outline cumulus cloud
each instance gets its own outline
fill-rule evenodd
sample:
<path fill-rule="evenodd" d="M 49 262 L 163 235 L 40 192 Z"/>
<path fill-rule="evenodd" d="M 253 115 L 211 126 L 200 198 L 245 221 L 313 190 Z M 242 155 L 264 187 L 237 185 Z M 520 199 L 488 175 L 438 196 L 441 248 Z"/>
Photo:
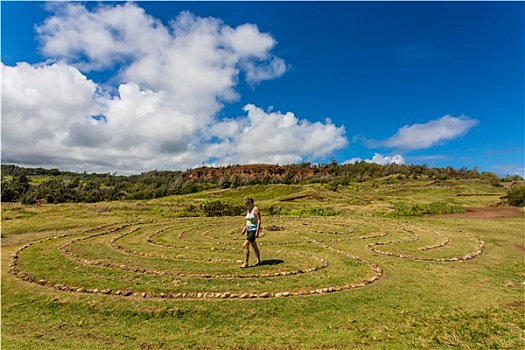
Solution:
<path fill-rule="evenodd" d="M 30 65 L 26 63 L 21 63 L 14 67 L 2 66 L 3 78 L 2 145 L 6 152 L 18 154 L 35 150 L 40 152 L 44 148 L 51 148 L 55 151 L 53 146 L 68 141 L 69 131 L 75 129 L 80 124 L 91 126 L 90 116 L 98 113 L 104 108 L 99 102 L 96 84 L 89 80 L 75 68 L 65 64 L 41 65 Z M 53 82 L 53 88 L 49 87 L 49 82 Z M 95 132 L 92 137 L 97 137 Z M 79 138 L 80 142 L 86 141 Z"/>
<path fill-rule="evenodd" d="M 208 145 L 206 151 L 209 156 L 220 154 L 222 159 L 221 163 L 277 163 L 284 164 L 302 161 L 305 154 L 313 158 L 325 157 L 335 150 L 344 147 L 347 143 L 344 126 L 337 127 L 329 119 L 322 123 L 298 119 L 292 112 L 283 113 L 279 112 L 267 112 L 251 104 L 247 104 L 244 108 L 247 116 L 234 121 L 228 120 L 215 125 L 211 132 L 215 137 L 220 137 L 220 142 Z"/>
<path fill-rule="evenodd" d="M 168 31 L 159 20 L 147 15 L 143 9 L 131 3 L 113 7 L 103 5 L 91 11 L 80 4 L 72 3 L 65 5 L 52 2 L 47 4 L 49 11 L 53 12 L 53 16 L 46 19 L 44 23 L 36 27 L 38 38 L 42 44 L 41 49 L 42 53 L 49 57 L 66 60 L 86 71 L 112 67 L 117 62 L 122 61 L 130 57 L 137 58 L 158 52 L 168 45 L 171 37 Z"/>
<path fill-rule="evenodd" d="M 286 163 L 326 156 L 334 150 L 346 146 L 345 127 L 337 127 L 329 120 L 313 122 L 298 118 L 292 113 L 267 113 L 252 104 L 246 104 L 243 116 L 221 120 L 216 117 L 225 104 L 240 99 L 236 88 L 242 75 L 250 85 L 279 77 L 286 72 L 286 62 L 271 53 L 277 42 L 269 33 L 262 33 L 254 23 L 231 27 L 216 18 L 202 18 L 183 11 L 166 26 L 133 3 L 112 6 L 103 4 L 90 10 L 79 3 L 48 3 L 52 15 L 36 28 L 42 52 L 49 60 L 40 64 L 20 63 L 12 67 L 3 65 L 2 161 L 32 166 L 54 165 L 69 170 L 137 172 L 154 169 L 186 169 L 205 163 L 230 164 L 263 162 Z M 105 82 L 96 83 L 86 77 L 94 70 L 114 71 L 118 71 Z"/>
<path fill-rule="evenodd" d="M 468 131 L 479 123 L 477 119 L 472 119 L 466 116 L 454 117 L 446 115 L 436 120 L 432 120 L 424 124 L 420 124 L 406 125 L 402 127 L 391 137 L 382 141 L 376 141 L 372 140 L 367 143 L 371 147 L 384 147 L 401 149 L 407 151 L 411 150 L 424 149 L 465 135 Z"/>
<path fill-rule="evenodd" d="M 400 164 L 405 164 L 405 160 L 403 156 L 399 154 L 398 154 L 391 156 L 385 156 L 377 153 L 376 152 L 371 160 L 366 160 L 366 162 L 372 163 L 376 163 L 381 165 L 385 165 L 393 163 Z"/>
<path fill-rule="evenodd" d="M 373 159 L 365 159 L 364 161 L 368 163 L 374 163 L 382 165 L 393 164 L 391 163 L 400 164 L 405 164 L 405 159 L 402 155 L 398 154 L 391 156 L 385 156 L 381 154 L 377 153 L 376 152 L 372 158 Z M 350 164 L 363 161 L 361 158 L 353 158 L 343 163 L 346 164 Z"/>

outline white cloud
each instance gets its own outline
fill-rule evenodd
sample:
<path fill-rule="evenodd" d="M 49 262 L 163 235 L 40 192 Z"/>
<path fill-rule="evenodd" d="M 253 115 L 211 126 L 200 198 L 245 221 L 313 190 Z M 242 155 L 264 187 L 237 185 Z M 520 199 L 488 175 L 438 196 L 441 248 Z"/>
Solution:
<path fill-rule="evenodd" d="M 382 165 L 393 164 L 391 163 L 400 164 L 406 164 L 405 159 L 402 155 L 398 154 L 391 156 L 385 156 L 381 154 L 377 153 L 376 152 L 372 158 L 373 159 L 368 159 L 364 160 L 365 162 L 370 163 L 376 163 Z M 357 157 L 344 162 L 343 164 L 352 164 L 354 163 L 363 161 L 362 159 Z"/>
<path fill-rule="evenodd" d="M 355 163 L 363 161 L 362 158 L 357 157 L 353 157 L 355 158 L 352 158 L 343 162 L 342 164 L 355 164 Z"/>
<path fill-rule="evenodd" d="M 337 127 L 328 119 L 325 123 L 317 122 L 313 123 L 306 120 L 298 119 L 291 111 L 284 114 L 280 112 L 267 112 L 251 104 L 244 106 L 247 116 L 234 121 L 230 120 L 216 124 L 212 130 L 214 136 L 221 136 L 221 142 L 209 145 L 206 151 L 209 156 L 219 153 L 222 155 L 222 163 L 268 163 L 277 163 L 284 164 L 298 162 L 305 158 L 314 158 L 325 157 L 335 150 L 344 147 L 347 143 L 344 126 Z"/>
<path fill-rule="evenodd" d="M 171 38 L 168 31 L 159 20 L 147 15 L 143 9 L 131 3 L 127 3 L 113 7 L 103 5 L 90 11 L 80 4 L 72 3 L 63 4 L 51 2 L 47 4 L 47 8 L 54 13 L 44 23 L 36 28 L 38 37 L 42 44 L 41 52 L 49 57 L 66 60 L 78 66 L 83 70 L 110 68 L 117 62 L 122 61 L 128 57 L 137 58 L 156 53 L 167 45 Z"/>
<path fill-rule="evenodd" d="M 395 135 L 383 141 L 369 141 L 369 147 L 375 147 L 380 146 L 408 150 L 425 149 L 455 138 L 463 136 L 473 127 L 477 125 L 479 121 L 465 116 L 453 117 L 448 114 L 436 120 L 432 120 L 424 124 L 420 124 L 406 125 L 399 129 Z"/>
<path fill-rule="evenodd" d="M 3 136 L 2 141 L 3 150 L 19 153 L 31 150 L 31 144 L 40 152 L 43 145 L 50 146 L 61 143 L 68 138 L 68 129 L 76 128 L 78 123 L 91 125 L 90 116 L 98 114 L 102 110 L 97 93 L 97 86 L 83 75 L 76 69 L 63 63 L 48 65 L 36 65 L 32 66 L 26 63 L 21 63 L 14 67 L 2 65 L 3 78 L 2 119 Z M 50 89 L 50 82 L 54 84 Z"/>
<path fill-rule="evenodd" d="M 274 39 L 269 35 L 259 33 L 257 26 L 250 24 L 245 24 L 238 27 L 234 30 L 232 28 L 226 27 L 223 31 L 224 41 L 229 44 L 237 55 L 245 57 L 254 56 L 260 58 L 266 58 L 269 50 L 275 45 Z"/>
<path fill-rule="evenodd" d="M 372 163 L 376 163 L 381 165 L 385 165 L 393 163 L 398 164 L 405 164 L 405 160 L 403 156 L 399 154 L 392 156 L 386 156 L 376 153 L 375 153 L 371 160 L 364 160 L 367 162 Z"/>
<path fill-rule="evenodd" d="M 514 175 L 518 175 L 524 178 L 525 178 L 525 167 L 521 164 L 497 164 L 499 165 L 495 165 L 491 166 L 491 170 L 492 168 L 497 174 L 501 176 Z"/>
<path fill-rule="evenodd" d="M 11 67 L 3 65 L 2 161 L 31 166 L 57 166 L 64 170 L 115 171 L 126 173 L 157 169 L 186 169 L 208 162 L 227 164 L 265 162 L 282 164 L 325 156 L 347 144 L 344 127 L 337 127 L 331 121 L 311 122 L 297 118 L 293 113 L 266 113 L 251 104 L 245 105 L 246 116 L 219 121 L 216 116 L 225 103 L 240 99 L 236 87 L 242 72 L 250 84 L 281 76 L 286 70 L 285 62 L 271 53 L 276 43 L 269 33 L 261 33 L 254 24 L 246 24 L 233 28 L 214 18 L 201 18 L 187 12 L 180 13 L 167 27 L 133 3 L 114 6 L 102 5 L 90 10 L 77 3 L 49 3 L 49 8 L 54 14 L 36 29 L 44 53 L 49 58 L 48 62 L 35 65 L 24 63 Z M 119 74 L 98 85 L 85 76 L 94 68 L 112 71 L 117 66 Z"/>

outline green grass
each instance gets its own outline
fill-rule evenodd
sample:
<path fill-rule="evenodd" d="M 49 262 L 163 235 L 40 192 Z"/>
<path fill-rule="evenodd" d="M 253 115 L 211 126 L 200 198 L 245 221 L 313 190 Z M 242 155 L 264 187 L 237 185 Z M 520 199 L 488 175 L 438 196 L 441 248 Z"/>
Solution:
<path fill-rule="evenodd" d="M 422 204 L 409 204 L 401 202 L 402 203 L 396 203 L 393 215 L 398 217 L 403 216 L 414 216 L 435 215 L 450 214 L 461 213 L 464 211 L 463 208 L 457 205 L 450 204 L 447 202 L 434 202 Z"/>
<path fill-rule="evenodd" d="M 21 206 L 16 204 L 2 204 L 2 349 L 425 349 L 521 349 L 524 341 L 525 319 L 524 218 L 509 218 L 493 220 L 430 216 L 391 218 L 397 202 L 413 206 L 445 201 L 459 207 L 495 205 L 505 189 L 474 182 L 430 182 L 407 181 L 394 184 L 383 182 L 352 184 L 333 191 L 322 185 L 288 186 L 257 186 L 163 198 L 155 200 L 107 203 Z M 194 209 L 211 198 L 240 204 L 246 195 L 252 195 L 261 208 L 275 206 L 300 215 L 263 216 L 264 235 L 258 240 L 263 259 L 272 263 L 253 268 L 240 269 L 243 217 L 181 217 L 188 214 L 203 215 Z M 441 261 L 475 252 L 484 241 L 483 252 L 471 260 Z M 14 254 L 17 258 L 15 267 L 29 276 L 29 281 L 13 275 L 9 269 Z M 377 280 L 366 286 L 344 288 L 350 284 L 357 284 L 376 275 L 375 267 L 382 269 Z M 126 290 L 134 290 L 135 296 L 115 295 Z M 255 294 L 256 298 L 240 299 L 242 293 Z M 326 287 L 340 287 L 341 291 L 323 292 Z M 235 294 L 235 298 L 215 298 L 225 293 Z M 289 297 L 275 297 L 282 292 L 297 293 Z M 100 291 L 108 288 L 114 290 L 108 296 Z M 391 254 L 377 254 L 371 247 Z M 204 291 L 214 296 L 197 296 Z"/>

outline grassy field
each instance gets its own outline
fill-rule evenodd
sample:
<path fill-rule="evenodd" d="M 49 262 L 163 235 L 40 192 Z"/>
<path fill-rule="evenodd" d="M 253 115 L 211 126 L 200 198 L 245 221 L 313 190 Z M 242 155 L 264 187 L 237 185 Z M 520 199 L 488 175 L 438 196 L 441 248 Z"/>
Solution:
<path fill-rule="evenodd" d="M 462 210 L 470 207 L 489 208 L 499 203 L 506 190 L 478 181 L 400 181 L 393 178 L 338 187 L 337 192 L 322 185 L 264 185 L 226 190 L 217 190 L 153 200 L 84 204 L 36 205 L 2 204 L 2 349 L 425 349 L 522 349 L 525 339 L 525 230 L 523 210 L 489 219 L 468 214 L 411 216 L 396 211 L 400 203 L 409 208 L 443 202 Z M 239 204 L 247 194 L 254 197 L 263 214 L 264 235 L 258 239 L 263 261 L 261 266 L 240 269 L 243 217 L 204 217 L 199 205 L 211 200 Z"/>

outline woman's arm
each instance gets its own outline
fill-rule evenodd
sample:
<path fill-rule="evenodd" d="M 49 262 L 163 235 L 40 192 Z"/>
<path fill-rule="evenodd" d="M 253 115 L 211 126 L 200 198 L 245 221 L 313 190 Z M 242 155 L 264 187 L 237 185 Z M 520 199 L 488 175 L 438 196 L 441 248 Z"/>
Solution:
<path fill-rule="evenodd" d="M 257 207 L 255 208 L 254 209 L 254 214 L 256 215 L 257 223 L 256 237 L 259 237 L 259 235 L 261 228 L 262 221 L 260 213 Z"/>

